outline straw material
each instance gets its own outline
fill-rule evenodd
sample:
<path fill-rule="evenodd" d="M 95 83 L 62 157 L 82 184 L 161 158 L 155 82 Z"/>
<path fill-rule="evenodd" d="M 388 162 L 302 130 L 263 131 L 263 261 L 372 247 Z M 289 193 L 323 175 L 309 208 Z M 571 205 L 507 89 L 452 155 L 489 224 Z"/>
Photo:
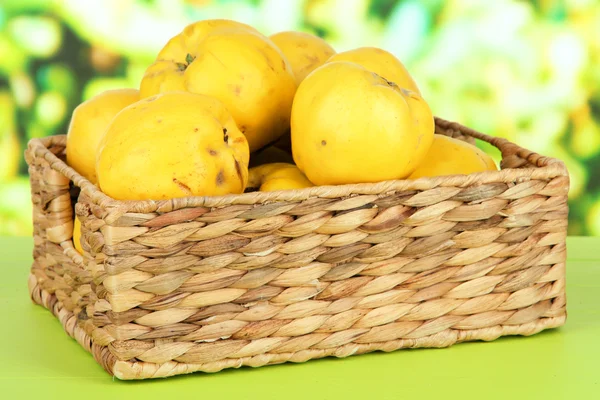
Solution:
<path fill-rule="evenodd" d="M 217 197 L 195 197 L 158 201 L 115 201 L 63 163 L 65 136 L 31 140 L 28 150 L 34 208 L 35 249 L 30 286 L 33 300 L 49 309 L 60 319 L 68 334 L 76 338 L 108 372 L 122 379 L 156 378 L 197 371 L 213 372 L 225 368 L 305 361 L 328 356 L 344 357 L 376 350 L 390 351 L 410 347 L 445 347 L 461 341 L 493 340 L 502 335 L 528 335 L 565 323 L 565 276 L 568 174 L 562 162 L 532 153 L 502 139 L 489 137 L 460 125 L 436 119 L 437 132 L 472 142 L 475 137 L 493 144 L 503 152 L 502 170 L 468 175 L 313 188 L 278 192 L 259 192 Z M 72 246 L 73 197 L 82 189 L 74 209 L 82 222 L 83 258 Z"/>

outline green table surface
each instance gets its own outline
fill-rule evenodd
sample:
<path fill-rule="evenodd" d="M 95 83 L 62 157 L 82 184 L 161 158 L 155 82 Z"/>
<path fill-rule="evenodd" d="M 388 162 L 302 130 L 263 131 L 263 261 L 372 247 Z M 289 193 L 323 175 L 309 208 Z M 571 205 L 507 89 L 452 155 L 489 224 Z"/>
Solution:
<path fill-rule="evenodd" d="M 164 379 L 141 381 L 120 381 L 112 378 L 72 339 L 65 334 L 60 323 L 47 310 L 30 302 L 27 290 L 27 278 L 31 262 L 32 239 L 0 237 L 0 362 L 0 399 L 49 399 L 90 399 L 94 398 L 113 399 L 169 399 L 197 397 L 203 399 L 411 399 L 447 398 L 516 399 L 600 399 L 600 238 L 568 238 L 567 297 L 568 318 L 565 326 L 528 337 L 505 337 L 492 342 L 475 342 L 459 344 L 446 349 L 428 349 L 402 350 L 390 353 L 379 352 L 342 359 L 330 358 L 303 363 L 228 370 L 213 374 L 198 373 Z"/>

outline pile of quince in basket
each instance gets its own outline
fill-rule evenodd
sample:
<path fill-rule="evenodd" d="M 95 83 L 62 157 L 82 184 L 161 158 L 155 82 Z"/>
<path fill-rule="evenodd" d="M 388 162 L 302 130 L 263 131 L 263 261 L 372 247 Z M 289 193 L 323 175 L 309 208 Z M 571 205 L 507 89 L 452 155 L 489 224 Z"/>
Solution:
<path fill-rule="evenodd" d="M 230 20 L 204 20 L 192 24 L 167 42 L 143 76 L 139 89 L 108 90 L 79 105 L 74 111 L 67 138 L 67 162 L 111 198 L 123 200 L 166 199 L 193 195 L 202 196 L 237 194 L 253 190 L 268 191 L 305 188 L 315 185 L 336 185 L 478 172 L 498 169 L 489 156 L 471 144 L 434 133 L 434 118 L 431 110 L 405 66 L 389 52 L 375 47 L 364 47 L 338 53 L 321 38 L 306 33 L 287 31 L 267 37 L 250 26 Z"/>

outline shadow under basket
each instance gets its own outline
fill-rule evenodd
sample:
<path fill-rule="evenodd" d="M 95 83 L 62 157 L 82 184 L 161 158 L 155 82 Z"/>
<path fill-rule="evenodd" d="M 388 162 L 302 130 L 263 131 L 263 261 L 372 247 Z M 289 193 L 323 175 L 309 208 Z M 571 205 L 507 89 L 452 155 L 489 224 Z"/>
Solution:
<path fill-rule="evenodd" d="M 378 350 L 385 351 L 421 347 L 445 347 L 462 341 L 493 340 L 504 335 L 530 335 L 566 322 L 565 272 L 569 177 L 563 162 L 535 154 L 503 139 L 490 137 L 455 123 L 436 118 L 436 132 L 473 142 L 475 138 L 492 144 L 502 152 L 502 170 L 467 175 L 312 188 L 277 192 L 258 192 L 216 197 L 191 197 L 160 201 L 115 201 L 64 163 L 66 136 L 31 140 L 26 153 L 31 180 L 35 247 L 29 285 L 32 300 L 50 310 L 60 320 L 68 334 L 76 339 L 109 373 L 121 379 L 158 378 L 197 371 L 214 372 L 227 368 L 305 361 L 328 356 L 344 357 Z M 82 256 L 73 248 L 73 210 L 82 222 Z"/>

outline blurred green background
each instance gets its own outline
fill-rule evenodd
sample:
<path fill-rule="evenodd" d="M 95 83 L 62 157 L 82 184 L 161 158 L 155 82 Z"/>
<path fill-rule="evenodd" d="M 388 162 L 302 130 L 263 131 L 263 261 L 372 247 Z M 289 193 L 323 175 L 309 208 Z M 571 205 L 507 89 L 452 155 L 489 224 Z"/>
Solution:
<path fill-rule="evenodd" d="M 407 65 L 436 115 L 460 122 L 483 132 L 508 138 L 531 150 L 565 160 L 572 177 L 570 200 L 570 235 L 600 235 L 600 8 L 598 0 L 532 1 L 484 0 L 247 0 L 1 0 L 0 5 L 0 235 L 29 235 L 31 231 L 30 196 L 23 151 L 29 138 L 66 133 L 71 112 L 77 104 L 106 89 L 121 87 L 138 87 L 143 71 L 166 41 L 190 22 L 208 18 L 230 18 L 251 24 L 267 35 L 283 30 L 301 30 L 321 35 L 339 51 L 366 45 L 382 47 L 394 53 Z M 493 149 L 482 147 L 496 157 Z"/>

